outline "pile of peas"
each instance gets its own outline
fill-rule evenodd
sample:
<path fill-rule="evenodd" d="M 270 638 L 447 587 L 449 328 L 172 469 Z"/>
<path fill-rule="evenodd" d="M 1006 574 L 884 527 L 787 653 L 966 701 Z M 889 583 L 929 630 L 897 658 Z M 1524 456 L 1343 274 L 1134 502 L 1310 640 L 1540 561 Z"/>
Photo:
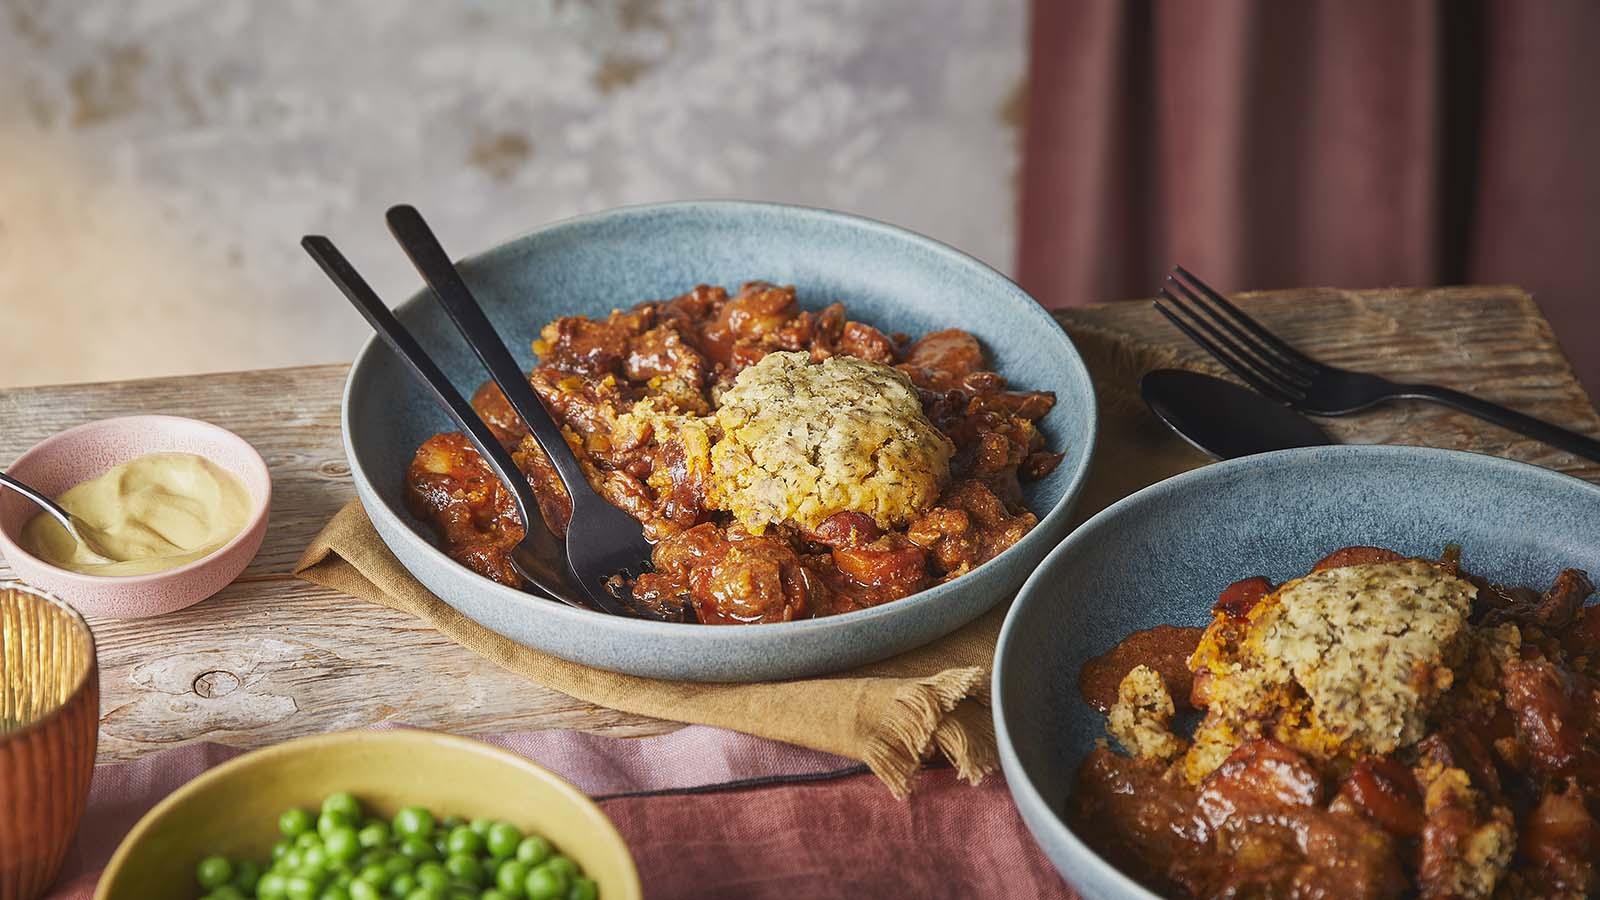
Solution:
<path fill-rule="evenodd" d="M 350 793 L 336 793 L 325 798 L 318 816 L 299 808 L 286 810 L 277 821 L 283 838 L 273 846 L 271 862 L 265 865 L 249 860 L 235 862 L 215 854 L 198 863 L 196 875 L 206 900 L 381 900 L 596 900 L 596 882 L 583 876 L 573 860 L 556 852 L 544 837 L 525 834 L 510 824 L 479 819 L 468 822 L 454 815 L 438 821 L 420 805 L 402 808 L 391 821 L 363 816 L 359 802 Z"/>

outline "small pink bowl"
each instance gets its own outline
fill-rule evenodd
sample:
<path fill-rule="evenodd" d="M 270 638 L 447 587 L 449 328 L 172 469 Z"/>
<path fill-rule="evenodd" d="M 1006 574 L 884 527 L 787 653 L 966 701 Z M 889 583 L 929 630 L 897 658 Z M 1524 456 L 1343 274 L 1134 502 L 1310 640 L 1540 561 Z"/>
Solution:
<path fill-rule="evenodd" d="M 0 489 L 0 552 L 23 581 L 56 594 L 85 615 L 114 618 L 139 618 L 167 613 L 190 606 L 212 595 L 234 580 L 256 555 L 266 533 L 271 495 L 270 475 L 263 459 L 249 443 L 224 428 L 194 419 L 161 415 L 140 415 L 101 420 L 74 427 L 47 438 L 24 453 L 5 471 L 22 481 L 53 497 L 122 463 L 151 453 L 172 452 L 188 453 L 204 457 L 239 478 L 254 502 L 254 513 L 240 534 L 210 555 L 174 569 L 142 576 L 91 576 L 68 571 L 45 562 L 24 551 L 16 542 L 24 524 L 40 510 L 14 491 Z"/>

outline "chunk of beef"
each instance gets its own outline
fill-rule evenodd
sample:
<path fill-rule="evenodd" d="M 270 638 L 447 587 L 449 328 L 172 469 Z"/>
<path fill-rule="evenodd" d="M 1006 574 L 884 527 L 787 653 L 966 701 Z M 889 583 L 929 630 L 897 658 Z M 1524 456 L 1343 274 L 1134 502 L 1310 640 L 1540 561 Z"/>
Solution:
<path fill-rule="evenodd" d="M 981 370 L 984 362 L 982 350 L 976 338 L 968 332 L 956 329 L 928 333 L 910 345 L 900 366 L 918 387 L 934 391 L 944 391 L 962 388 L 966 377 Z"/>
<path fill-rule="evenodd" d="M 837 344 L 837 352 L 886 365 L 894 364 L 897 355 L 894 343 L 876 328 L 859 322 L 847 321 Z"/>
<path fill-rule="evenodd" d="M 788 621 L 809 616 L 814 608 L 827 604 L 827 586 L 805 568 L 792 546 L 779 536 L 751 535 L 736 526 L 724 529 L 708 522 L 667 537 L 657 544 L 653 556 L 655 572 L 642 575 L 635 582 L 635 592 L 648 598 L 687 596 L 695 608 L 702 623 L 723 624 Z"/>
<path fill-rule="evenodd" d="M 1592 897 L 1600 888 L 1600 877 L 1595 869 L 1600 862 L 1600 825 L 1586 807 L 1582 793 L 1576 785 L 1563 782 L 1550 785 L 1525 821 L 1519 838 L 1517 874 L 1542 897 Z"/>
<path fill-rule="evenodd" d="M 1246 741 L 1200 784 L 1199 807 L 1213 826 L 1220 826 L 1233 816 L 1263 804 L 1298 807 L 1317 807 L 1324 800 L 1324 785 L 1321 775 L 1302 755 L 1275 741 L 1263 738 Z"/>
<path fill-rule="evenodd" d="M 1390 833 L 1400 837 L 1411 838 L 1419 836 L 1425 824 L 1422 796 L 1412 771 L 1400 763 L 1386 757 L 1370 756 L 1357 762 L 1341 783 L 1335 804 L 1344 805 L 1368 818 Z"/>
<path fill-rule="evenodd" d="M 671 378 L 697 389 L 703 385 L 708 368 L 708 362 L 683 336 L 676 325 L 664 324 L 642 333 L 628 341 L 623 368 L 627 378 L 636 382 L 647 382 L 652 379 Z"/>
<path fill-rule="evenodd" d="M 1525 588 L 1521 589 L 1490 588 L 1489 593 L 1493 606 L 1484 617 L 1485 624 L 1496 624 L 1507 621 L 1536 626 L 1552 631 L 1564 628 L 1573 623 L 1582 609 L 1584 602 L 1595 590 L 1586 572 L 1576 569 L 1565 569 L 1559 573 L 1551 587 L 1542 594 L 1537 594 Z"/>
<path fill-rule="evenodd" d="M 581 316 L 570 316 L 557 319 L 545 326 L 533 348 L 540 357 L 542 366 L 560 371 L 592 376 L 598 376 L 616 371 L 626 355 L 628 341 L 640 323 L 633 320 L 619 321 L 615 320 L 597 321 Z"/>
<path fill-rule="evenodd" d="M 1593 757 L 1593 752 L 1584 753 L 1590 727 L 1593 689 L 1586 679 L 1543 658 L 1511 659 L 1505 663 L 1503 681 L 1505 706 L 1513 714 L 1518 743 L 1525 749 L 1535 770 L 1547 776 L 1560 776 L 1574 773 L 1585 756 Z"/>

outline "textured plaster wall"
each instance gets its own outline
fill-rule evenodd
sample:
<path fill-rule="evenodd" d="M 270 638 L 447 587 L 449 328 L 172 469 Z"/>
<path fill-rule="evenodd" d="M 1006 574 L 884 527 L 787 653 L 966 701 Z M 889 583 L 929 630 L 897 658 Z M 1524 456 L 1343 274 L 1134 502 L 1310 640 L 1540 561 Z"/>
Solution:
<path fill-rule="evenodd" d="M 698 196 L 773 199 L 851 210 L 913 227 L 1009 269 L 1026 29 L 1024 0 L 775 0 L 771 2 L 531 0 L 463 3 L 380 0 L 0 0 L 0 386 L 348 360 L 366 329 L 296 247 L 305 231 L 330 233 L 391 302 L 415 289 L 416 278 L 388 238 L 380 215 L 393 201 L 410 200 L 427 213 L 452 251 L 464 255 L 546 221 L 621 204 Z"/>

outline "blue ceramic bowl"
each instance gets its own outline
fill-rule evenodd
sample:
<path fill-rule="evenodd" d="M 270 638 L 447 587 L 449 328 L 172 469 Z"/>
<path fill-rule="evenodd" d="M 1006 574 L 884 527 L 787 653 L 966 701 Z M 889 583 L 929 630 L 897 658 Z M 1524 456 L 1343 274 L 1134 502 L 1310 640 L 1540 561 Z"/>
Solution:
<path fill-rule="evenodd" d="M 1472 572 L 1503 582 L 1544 586 L 1565 566 L 1600 572 L 1600 487 L 1530 465 L 1470 453 L 1398 446 L 1341 446 L 1280 451 L 1211 465 L 1148 487 L 1093 516 L 1048 556 L 1021 590 L 1001 631 L 993 675 L 993 714 L 1008 785 L 1030 830 L 1061 873 L 1087 898 L 1152 898 L 1156 897 L 1100 858 L 1065 825 L 1062 816 L 1081 761 L 1097 738 L 1105 736 L 1104 718 L 1080 698 L 1076 683 L 1080 666 L 1134 631 L 1162 624 L 1204 626 L 1220 589 L 1243 576 L 1264 575 L 1278 582 L 1304 574 L 1325 553 L 1352 544 L 1381 545 L 1409 555 L 1437 556 L 1449 542 L 1462 545 L 1464 563 Z"/>
<path fill-rule="evenodd" d="M 1091 455 L 1096 403 L 1086 369 L 1061 327 L 1028 296 L 997 272 L 943 244 L 885 224 L 828 211 L 740 202 L 694 202 L 624 208 L 549 225 L 461 263 L 464 277 L 524 366 L 535 362 L 528 344 L 542 324 L 562 314 L 601 315 L 646 299 L 672 297 L 702 282 L 730 287 L 755 278 L 796 285 L 802 305 L 813 309 L 842 300 L 854 319 L 914 335 L 952 326 L 969 330 L 981 340 L 995 369 L 1020 388 L 1053 390 L 1059 402 L 1041 424 L 1050 446 L 1067 454 L 1052 475 L 1028 486 L 1025 499 L 1042 520 L 1030 534 L 1005 553 L 958 580 L 879 607 L 832 617 L 788 623 L 727 627 L 659 623 L 601 615 L 504 587 L 468 571 L 436 549 L 429 529 L 407 512 L 402 497 L 404 473 L 417 446 L 432 433 L 451 428 L 447 418 L 383 343 L 370 339 L 349 373 L 342 414 L 345 444 L 358 494 L 383 540 L 405 566 L 436 595 L 481 624 L 528 646 L 580 663 L 646 677 L 706 681 L 748 681 L 800 677 L 847 669 L 909 650 L 949 633 L 1010 596 L 1064 531 Z M 395 311 L 465 394 L 487 377 L 437 305 L 418 293 Z"/>

